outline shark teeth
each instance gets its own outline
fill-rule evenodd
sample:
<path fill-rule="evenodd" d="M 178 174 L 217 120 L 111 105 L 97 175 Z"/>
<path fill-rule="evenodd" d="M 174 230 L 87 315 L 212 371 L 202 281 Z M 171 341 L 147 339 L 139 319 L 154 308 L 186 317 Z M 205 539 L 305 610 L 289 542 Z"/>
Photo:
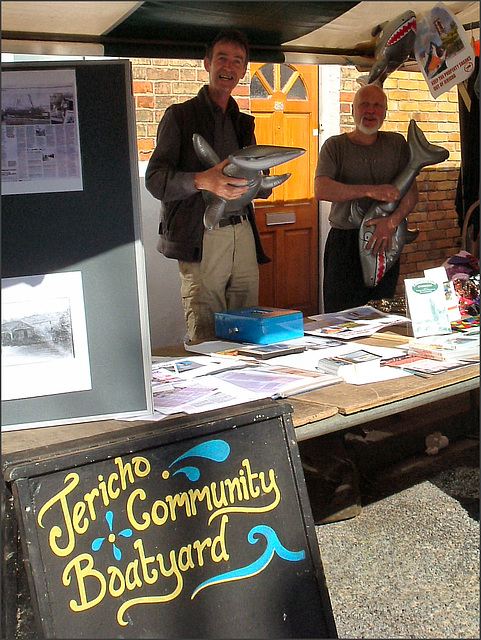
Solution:
<path fill-rule="evenodd" d="M 404 22 L 393 34 L 386 43 L 386 46 L 391 46 L 400 40 L 408 33 L 412 30 L 416 33 L 417 23 L 415 17 L 411 17 L 408 21 Z"/>

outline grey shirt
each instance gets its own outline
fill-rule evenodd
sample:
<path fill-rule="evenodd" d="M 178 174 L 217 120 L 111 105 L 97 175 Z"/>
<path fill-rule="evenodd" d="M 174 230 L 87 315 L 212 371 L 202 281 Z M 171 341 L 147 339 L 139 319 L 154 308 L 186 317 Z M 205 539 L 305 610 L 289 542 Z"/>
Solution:
<path fill-rule="evenodd" d="M 373 184 L 371 185 L 391 184 L 395 177 L 400 174 L 409 161 L 409 148 L 406 140 L 401 134 L 394 132 L 386 132 L 380 131 L 375 142 L 371 145 L 360 145 L 351 141 L 346 134 L 333 136 L 324 143 L 320 151 L 315 177 L 324 176 L 344 184 L 359 185 Z M 353 229 L 358 227 L 349 221 L 351 201 L 332 203 L 329 218 L 332 227 L 342 229 Z M 360 201 L 361 208 L 367 210 L 371 199 L 367 198 Z"/>

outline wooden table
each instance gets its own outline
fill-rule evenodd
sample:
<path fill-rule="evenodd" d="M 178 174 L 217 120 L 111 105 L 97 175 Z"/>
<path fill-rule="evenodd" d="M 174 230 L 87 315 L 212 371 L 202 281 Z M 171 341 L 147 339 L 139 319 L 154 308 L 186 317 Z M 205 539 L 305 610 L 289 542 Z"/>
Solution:
<path fill-rule="evenodd" d="M 467 394 L 470 407 L 463 406 L 463 410 L 477 410 L 479 394 L 479 364 L 473 364 L 456 370 L 423 378 L 412 376 L 364 385 L 354 385 L 343 383 L 303 393 L 287 399 L 293 408 L 292 418 L 298 441 L 304 440 L 345 429 L 422 406 L 432 406 L 441 401 L 451 398 L 455 401 L 461 398 L 465 404 L 467 399 L 461 394 Z M 6 432 L 2 433 L 2 454 L 13 452 L 80 438 L 84 438 L 145 424 L 145 420 L 134 421 L 104 420 Z M 185 357 L 193 354 L 180 345 L 156 351 L 154 355 L 173 357 Z M 361 341 L 366 344 L 387 346 L 386 337 L 373 337 Z"/>

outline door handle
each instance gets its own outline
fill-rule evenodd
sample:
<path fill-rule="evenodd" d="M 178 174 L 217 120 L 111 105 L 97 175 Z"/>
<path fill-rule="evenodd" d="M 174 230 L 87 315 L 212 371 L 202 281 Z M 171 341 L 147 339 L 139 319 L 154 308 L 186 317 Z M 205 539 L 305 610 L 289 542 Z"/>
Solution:
<path fill-rule="evenodd" d="M 266 225 L 269 226 L 285 224 L 294 224 L 296 221 L 296 214 L 294 210 L 289 212 L 277 213 L 266 213 Z"/>

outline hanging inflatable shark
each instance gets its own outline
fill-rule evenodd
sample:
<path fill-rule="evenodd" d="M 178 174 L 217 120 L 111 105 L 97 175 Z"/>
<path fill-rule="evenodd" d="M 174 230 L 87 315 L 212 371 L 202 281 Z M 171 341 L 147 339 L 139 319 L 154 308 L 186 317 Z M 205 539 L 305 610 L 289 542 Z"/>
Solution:
<path fill-rule="evenodd" d="M 408 231 L 406 218 L 399 224 L 392 238 L 392 247 L 390 251 L 386 252 L 381 251 L 376 255 L 366 247 L 373 234 L 373 228 L 364 224 L 369 220 L 391 215 L 410 188 L 422 168 L 426 166 L 440 163 L 449 157 L 449 151 L 443 147 L 430 144 L 414 120 L 410 120 L 407 137 L 410 153 L 410 158 L 405 168 L 394 180 L 392 184 L 399 189 L 400 198 L 394 202 L 390 203 L 375 200 L 364 215 L 357 201 L 352 201 L 351 206 L 350 221 L 359 226 L 359 248 L 364 281 L 366 287 L 375 287 L 399 257 L 405 244 L 413 241 L 418 235 L 418 231 Z"/>
<path fill-rule="evenodd" d="M 264 176 L 263 171 L 294 159 L 304 154 L 306 150 L 301 148 L 261 145 L 252 145 L 235 152 L 228 157 L 229 163 L 222 171 L 227 176 L 249 180 L 249 188 L 243 195 L 234 200 L 227 200 L 207 191 L 203 191 L 204 199 L 207 205 L 204 215 L 204 226 L 210 230 L 214 228 L 222 218 L 229 217 L 232 212 L 237 211 L 251 202 L 261 188 L 274 188 L 285 182 L 291 174 Z M 198 134 L 193 134 L 193 143 L 195 151 L 199 159 L 209 168 L 218 164 L 221 160 L 203 137 Z"/>
<path fill-rule="evenodd" d="M 416 16 L 413 11 L 408 10 L 391 21 L 380 24 L 371 33 L 376 39 L 374 57 L 374 64 L 367 78 L 367 84 L 371 84 L 375 83 L 382 87 L 383 83 L 387 76 L 398 68 L 409 59 L 412 51 L 413 51 L 417 25 Z"/>

